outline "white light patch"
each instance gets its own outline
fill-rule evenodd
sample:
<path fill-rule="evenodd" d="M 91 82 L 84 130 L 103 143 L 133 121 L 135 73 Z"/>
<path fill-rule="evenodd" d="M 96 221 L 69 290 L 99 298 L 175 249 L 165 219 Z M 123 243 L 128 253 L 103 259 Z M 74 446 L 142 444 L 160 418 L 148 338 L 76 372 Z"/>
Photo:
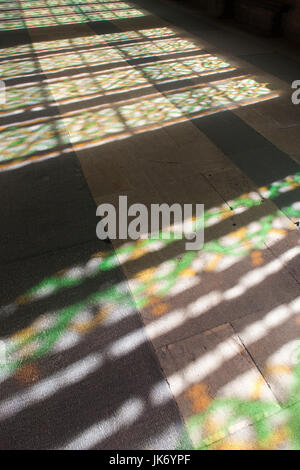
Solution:
<path fill-rule="evenodd" d="M 67 331 L 62 335 L 60 337 L 55 344 L 52 349 L 52 353 L 60 353 L 69 349 L 77 344 L 81 341 L 81 335 L 78 333 L 71 331 Z"/>
<path fill-rule="evenodd" d="M 87 376 L 97 370 L 102 364 L 102 355 L 98 354 L 92 354 L 51 376 L 46 379 L 40 381 L 31 387 L 1 402 L 0 403 L 0 419 L 6 419 L 20 412 L 24 409 L 33 405 L 34 404 L 51 396 L 68 386 L 81 381 Z"/>
<path fill-rule="evenodd" d="M 242 374 L 240 374 L 233 380 L 232 380 L 218 390 L 217 396 L 223 398 L 227 397 L 233 398 L 237 398 L 245 400 L 251 400 L 256 391 L 254 386 L 261 380 L 263 380 L 263 385 L 260 390 L 260 394 L 259 399 L 270 402 L 276 402 L 275 398 L 268 386 L 254 365 L 249 362 L 249 366 L 251 369 Z"/>
<path fill-rule="evenodd" d="M 224 300 L 230 300 L 237 297 L 242 295 L 249 289 L 257 285 L 265 280 L 269 276 L 279 271 L 283 268 L 283 264 L 289 261 L 295 257 L 300 254 L 300 247 L 294 247 L 286 252 L 277 259 L 272 261 L 263 267 L 254 269 L 241 278 L 239 284 L 232 288 L 228 290 L 224 293 Z"/>
<path fill-rule="evenodd" d="M 107 354 L 112 357 L 120 357 L 125 355 L 129 353 L 138 347 L 142 344 L 146 342 L 145 330 L 142 328 L 126 335 L 120 339 L 114 342 L 107 350 Z"/>
<path fill-rule="evenodd" d="M 263 319 L 253 323 L 245 328 L 239 335 L 243 340 L 244 344 L 249 344 L 254 343 L 261 339 L 265 337 L 271 329 L 278 328 L 280 325 L 285 323 L 288 319 L 293 317 L 299 315 L 300 301 L 300 297 L 294 300 L 294 301 L 287 305 L 282 305 L 274 309 L 267 314 Z"/>
<path fill-rule="evenodd" d="M 167 379 L 174 396 L 177 396 L 184 392 L 190 385 L 200 382 L 208 375 L 212 374 L 216 370 L 220 368 L 223 363 L 241 353 L 241 346 L 237 342 L 235 338 L 229 338 L 221 343 L 213 350 L 199 358 L 180 371 L 175 373 Z"/>
<path fill-rule="evenodd" d="M 199 278 L 197 276 L 193 276 L 191 277 L 183 278 L 179 278 L 179 280 L 169 289 L 168 293 L 168 297 L 170 298 L 183 292 L 196 286 L 199 282 Z"/>
<path fill-rule="evenodd" d="M 117 409 L 113 415 L 97 423 L 86 430 L 81 434 L 72 440 L 63 447 L 63 450 L 83 450 L 90 449 L 96 445 L 99 445 L 101 442 L 122 429 L 128 427 L 136 421 L 142 413 L 144 408 L 142 400 L 137 398 L 132 398 L 127 401 L 118 409 Z"/>

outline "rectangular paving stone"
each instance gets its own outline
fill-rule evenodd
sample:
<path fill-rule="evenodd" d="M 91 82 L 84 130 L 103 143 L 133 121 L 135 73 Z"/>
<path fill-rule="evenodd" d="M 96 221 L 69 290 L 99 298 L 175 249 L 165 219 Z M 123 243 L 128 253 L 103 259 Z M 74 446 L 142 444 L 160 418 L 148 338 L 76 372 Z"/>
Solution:
<path fill-rule="evenodd" d="M 251 315 L 242 319 L 237 320 L 232 323 L 235 331 L 251 355 L 252 358 L 264 377 L 273 393 L 283 406 L 289 406 L 298 400 L 299 388 L 299 380 L 296 368 L 299 362 L 299 339 L 300 335 L 299 312 L 299 296 L 295 296 L 290 302 L 285 302 L 279 303 L 270 311 L 263 314 Z"/>
<path fill-rule="evenodd" d="M 70 246 L 90 240 L 95 239 L 95 206 L 74 155 L 63 154 L 57 157 L 41 162 L 34 161 L 26 165 L 3 171 L 0 174 L 1 183 L 0 192 L 4 210 L 5 224 L 2 228 L 0 237 L 1 241 L 0 260 L 2 264 L 12 260 L 21 259 L 56 249 Z"/>
<path fill-rule="evenodd" d="M 191 336 L 173 344 L 169 344 L 163 348 L 157 351 L 161 364 L 170 386 L 172 392 L 176 398 L 194 446 L 198 448 L 205 443 L 213 442 L 222 436 L 248 425 L 251 420 L 255 422 L 264 417 L 265 410 L 254 400 L 266 401 L 270 407 L 268 411 L 273 413 L 279 409 L 277 402 L 251 358 L 240 341 L 235 335 L 230 325 L 226 324 L 214 329 Z M 249 403 L 248 414 L 238 413 L 239 406 L 243 407 L 242 403 Z M 258 382 L 261 386 L 258 397 L 257 388 Z"/>
<path fill-rule="evenodd" d="M 226 321 L 231 321 L 257 312 L 266 313 L 275 308 L 283 302 L 289 302 L 298 296 L 299 286 L 284 268 L 283 263 L 273 258 L 268 250 L 260 250 L 240 258 L 229 254 L 224 256 L 212 253 L 201 253 L 190 262 L 184 265 L 184 255 L 167 259 L 166 257 L 149 272 L 148 288 L 143 291 L 143 277 L 139 281 L 138 274 L 133 283 L 134 288 L 140 293 L 138 297 L 144 299 L 145 306 L 142 310 L 142 315 L 147 326 L 153 333 L 152 341 L 156 347 L 173 342 L 192 335 L 194 331 L 201 331 L 218 326 Z M 174 272 L 169 287 L 162 295 L 159 290 L 164 286 L 157 280 L 160 270 L 164 268 L 168 272 Z M 183 266 L 176 271 L 176 263 Z"/>
<path fill-rule="evenodd" d="M 299 73 L 300 63 L 297 61 L 289 57 L 279 53 L 271 52 L 260 54 L 244 54 L 243 59 L 248 61 L 254 64 L 263 70 L 291 84 L 294 80 L 296 80 Z"/>
<path fill-rule="evenodd" d="M 299 170 L 298 164 L 287 155 L 282 152 L 256 131 L 241 120 L 228 111 L 214 116 L 194 120 L 194 123 L 216 144 L 220 147 L 225 154 L 229 156 L 238 167 L 257 185 L 263 185 L 282 178 Z"/>

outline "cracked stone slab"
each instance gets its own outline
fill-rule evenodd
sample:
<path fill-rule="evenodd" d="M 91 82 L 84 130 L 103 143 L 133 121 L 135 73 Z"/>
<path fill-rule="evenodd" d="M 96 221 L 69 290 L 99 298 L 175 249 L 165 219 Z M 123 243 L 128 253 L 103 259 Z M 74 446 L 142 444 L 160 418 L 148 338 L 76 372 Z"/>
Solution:
<path fill-rule="evenodd" d="M 203 443 L 213 442 L 246 426 L 263 418 L 266 413 L 274 413 L 279 410 L 279 406 L 273 394 L 248 353 L 230 325 L 225 324 L 216 328 L 186 338 L 157 350 L 158 357 L 172 393 L 176 399 L 181 413 L 189 430 L 191 439 L 196 448 Z M 254 409 L 243 415 L 241 410 L 243 402 Z M 259 400 L 267 403 L 271 406 L 265 409 L 258 404 Z M 231 421 L 234 411 L 237 416 Z"/>
<path fill-rule="evenodd" d="M 251 355 L 257 366 L 261 372 L 276 398 L 285 406 L 299 400 L 299 379 L 296 367 L 299 361 L 300 341 L 300 317 L 299 313 L 300 301 L 299 296 L 289 302 L 278 303 L 272 310 L 263 314 L 260 313 L 248 316 L 233 322 L 233 328 Z"/>

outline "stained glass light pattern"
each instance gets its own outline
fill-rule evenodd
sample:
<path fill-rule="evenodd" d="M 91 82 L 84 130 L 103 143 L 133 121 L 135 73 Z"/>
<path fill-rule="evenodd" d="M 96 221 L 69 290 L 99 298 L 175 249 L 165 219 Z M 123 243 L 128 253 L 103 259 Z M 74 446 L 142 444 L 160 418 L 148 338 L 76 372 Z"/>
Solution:
<path fill-rule="evenodd" d="M 124 10 L 130 10 L 131 6 L 123 2 L 117 2 L 111 3 L 89 5 L 71 6 L 57 6 L 49 8 L 47 5 L 42 5 L 44 8 L 33 8 L 21 10 L 12 10 L 0 11 L 0 19 L 8 19 L 37 17 L 50 16 L 64 15 L 69 14 L 74 14 L 82 12 L 96 12 L 101 11 Z M 40 5 L 35 5 L 37 7 Z"/>
<path fill-rule="evenodd" d="M 32 125 L 16 126 L 9 126 L 8 129 L 3 132 L 3 137 L 0 142 L 0 148 L 1 160 L 20 158 L 21 154 L 24 158 L 29 155 L 35 155 L 44 154 L 51 150 L 59 148 L 68 145 L 69 140 L 62 122 L 58 121 L 40 122 Z"/>
<path fill-rule="evenodd" d="M 106 5 L 109 4 L 111 5 L 117 3 L 124 3 L 117 0 L 57 0 L 44 0 L 24 1 L 20 0 L 22 1 L 12 2 L 8 1 L 0 2 L 1 10 L 24 9 L 46 7 L 50 7 L 70 5 L 75 5 L 96 4 L 102 4 Z M 127 3 L 127 9 L 129 6 Z"/>
<path fill-rule="evenodd" d="M 69 68 L 74 68 L 99 65 L 105 63 L 112 63 L 126 60 L 128 53 L 134 55 L 136 50 L 126 51 L 122 46 L 114 47 L 99 48 L 91 50 L 68 53 L 62 53 L 41 57 L 37 60 L 31 59 L 22 59 L 4 60 L 1 64 L 1 74 L 3 78 L 10 78 L 14 76 L 20 76 L 29 74 L 40 73 L 38 62 L 45 73 L 62 71 Z M 177 53 L 197 50 L 197 46 L 186 40 L 180 40 L 167 39 L 163 40 L 154 40 L 150 42 L 143 43 L 141 46 L 143 50 L 139 49 L 139 57 L 155 55 L 159 49 L 162 54 L 164 50 L 169 53 Z M 84 37 L 80 45 L 85 43 Z M 137 45 L 131 47 L 138 47 Z"/>
<path fill-rule="evenodd" d="M 129 9 L 132 7 L 128 4 L 123 2 L 117 2 L 113 3 L 106 3 L 90 5 L 85 5 L 83 4 L 79 6 L 78 7 L 79 10 L 85 12 L 90 12 L 97 11 L 110 10 L 108 11 L 116 10 Z"/>
<path fill-rule="evenodd" d="M 53 101 L 49 92 L 54 96 L 57 103 L 62 104 L 78 100 L 88 99 L 94 97 L 99 97 L 105 94 L 132 90 L 136 88 L 151 86 L 152 83 L 159 83 L 163 81 L 179 79 L 181 77 L 189 78 L 204 74 L 217 72 L 230 69 L 229 64 L 213 56 L 202 56 L 187 60 L 169 61 L 165 63 L 156 63 L 147 66 L 127 67 L 112 70 L 108 72 L 97 72 L 86 74 L 80 74 L 80 78 L 62 79 L 57 79 L 46 82 L 33 85 L 12 86 L 6 88 L 6 103 L 0 106 L 0 112 L 7 114 L 17 109 L 23 109 L 34 108 L 38 104 Z"/>
<path fill-rule="evenodd" d="M 74 148 L 80 149 L 81 147 L 101 144 L 118 136 L 129 135 L 133 132 L 140 132 L 155 127 L 159 127 L 181 121 L 191 116 L 197 116 L 230 108 L 239 104 L 254 102 L 258 99 L 269 98 L 273 95 L 265 85 L 248 78 L 239 77 L 234 79 L 218 81 L 205 86 L 196 86 L 174 92 L 169 92 L 164 95 L 158 94 L 142 99 L 135 99 L 117 104 L 113 107 L 104 105 L 84 111 L 76 111 L 50 120 L 51 124 L 56 131 L 65 125 Z M 1 161 L 13 158 L 21 158 L 33 154 L 38 150 L 50 150 L 55 142 L 48 136 L 43 144 L 42 129 L 49 135 L 46 117 L 42 124 L 5 127 L 2 131 L 1 148 Z M 61 96 L 60 88 L 52 87 L 51 92 L 54 97 Z M 35 132 L 42 138 L 41 142 L 31 145 Z"/>
<path fill-rule="evenodd" d="M 43 71 L 62 70 L 65 68 L 71 68 L 74 66 L 89 66 L 94 64 L 109 63 L 123 60 L 122 56 L 117 49 L 113 48 L 106 48 L 102 49 L 96 49 L 89 51 L 85 51 L 78 53 L 62 54 L 58 54 L 54 56 L 49 56 L 40 58 L 39 61 L 41 67 Z"/>
<path fill-rule="evenodd" d="M 0 30 L 8 30 L 39 27 L 48 26 L 56 26 L 62 24 L 68 24 L 84 22 L 95 21 L 116 20 L 116 19 L 140 17 L 145 15 L 142 11 L 135 9 L 131 9 L 127 10 L 119 10 L 99 12 L 89 12 L 74 14 L 68 14 L 54 15 L 52 12 L 50 16 L 35 18 L 25 18 L 12 20 L 0 21 Z"/>
<path fill-rule="evenodd" d="M 148 79 L 155 82 L 168 80 L 172 79 L 189 78 L 223 71 L 227 71 L 235 69 L 229 63 L 217 57 L 209 55 L 204 55 L 186 59 L 181 59 L 165 61 L 161 61 L 156 63 L 141 67 L 142 71 Z"/>
<path fill-rule="evenodd" d="M 59 350 L 59 343 L 63 344 L 65 338 L 67 340 L 70 333 L 76 333 L 81 336 L 105 322 L 106 318 L 118 310 L 120 305 L 129 310 L 134 308 L 133 301 L 125 287 L 121 284 L 102 292 L 100 291 L 90 295 L 82 301 L 65 308 L 54 313 L 47 313 L 37 319 L 28 329 L 21 331 L 19 335 L 8 338 L 7 343 L 7 352 L 10 359 L 7 365 L 7 369 L 0 366 L 0 372 L 10 374 L 30 360 L 41 358 L 51 351 Z M 97 275 L 99 262 L 98 261 L 94 275 Z"/>
<path fill-rule="evenodd" d="M 96 97 L 111 92 L 115 92 L 125 90 L 130 90 L 136 87 L 148 85 L 148 82 L 141 72 L 132 68 L 125 68 L 127 69 L 113 70 L 109 72 L 96 74 L 78 79 L 51 82 L 48 86 L 56 101 L 60 103 L 77 100 L 79 98 L 87 98 L 92 95 Z"/>
<path fill-rule="evenodd" d="M 287 218 L 282 219 L 282 212 L 279 210 L 256 221 L 254 231 L 252 224 L 206 244 L 200 252 L 187 252 L 179 259 L 168 259 L 163 266 L 157 266 L 138 273 L 135 278 L 130 280 L 131 291 L 134 297 L 135 305 L 140 308 L 151 304 L 153 300 L 168 296 L 170 289 L 186 275 L 187 270 L 197 273 L 199 271 L 215 270 L 225 257 L 234 257 L 238 260 L 259 248 L 263 249 L 265 243 L 273 231 L 278 232 L 278 219 L 281 219 L 280 230 L 283 237 L 288 234 L 290 222 Z M 43 316 L 43 321 L 39 318 L 25 330 L 21 331 L 19 335 L 6 339 L 11 359 L 9 365 L 11 373 L 29 360 L 43 356 L 52 350 L 60 339 L 70 332 L 75 330 L 82 333 L 89 331 L 105 319 L 107 313 L 121 304 L 132 306 L 132 302 L 121 284 L 90 296 L 84 301 L 50 315 L 47 322 L 47 315 Z M 86 264 L 76 269 L 65 270 L 45 279 L 15 300 L 14 307 L 35 301 L 54 294 L 64 289 L 77 287 L 87 279 L 98 275 L 101 271 L 105 271 L 115 268 L 121 259 L 125 261 L 135 260 L 151 251 L 151 246 L 158 241 L 149 239 L 131 242 L 111 252 L 95 254 Z M 282 191 L 291 190 L 300 185 L 300 174 L 296 174 L 274 183 L 266 188 L 258 188 L 259 192 L 266 191 L 272 199 Z M 205 212 L 204 216 L 206 228 L 214 218 L 221 221 L 234 211 L 225 205 Z M 232 207 L 239 207 L 244 204 L 246 209 L 262 203 L 250 194 L 246 194 L 232 201 Z M 86 321 L 86 314 L 96 306 L 101 309 L 102 315 L 97 315 L 92 322 Z M 198 256 L 204 257 L 203 262 L 199 264 Z M 82 315 L 85 320 L 83 328 Z M 217 255 L 218 262 L 214 261 Z"/>
<path fill-rule="evenodd" d="M 15 10 L 17 11 L 12 11 L 0 12 L 0 19 L 18 19 L 36 17 L 42 17 L 47 16 L 53 14 L 57 15 L 64 14 L 71 14 L 78 13 L 77 9 L 71 6 L 67 6 L 65 7 L 58 7 L 52 10 L 48 8 L 34 9 L 27 10 L 21 11 Z"/>
<path fill-rule="evenodd" d="M 175 34 L 172 29 L 165 27 L 163 28 L 158 28 L 134 31 L 97 35 L 84 37 L 65 39 L 53 41 L 46 41 L 35 43 L 22 45 L 0 49 L 0 57 L 10 57 L 13 55 L 21 55 L 33 53 L 40 54 L 44 52 L 55 52 L 62 49 L 72 49 L 82 47 L 102 46 L 103 45 L 116 42 L 136 40 L 142 40 L 146 38 L 155 38 L 167 36 L 174 36 Z"/>
<path fill-rule="evenodd" d="M 49 95 L 49 92 L 46 86 L 41 83 L 37 85 L 23 86 L 18 86 L 6 87 L 5 103 L 0 105 L 0 115 L 16 114 L 17 110 L 19 110 L 19 113 L 29 109 L 41 109 L 41 105 L 42 106 L 51 101 L 53 101 Z"/>
<path fill-rule="evenodd" d="M 41 70 L 46 73 L 63 71 L 64 70 L 74 68 L 90 66 L 90 67 L 107 63 L 111 63 L 123 61 L 123 57 L 117 49 L 113 48 L 102 48 L 104 49 L 93 50 L 89 52 L 85 51 L 79 53 L 59 54 L 42 57 L 38 61 L 33 59 L 28 59 L 18 60 L 18 59 L 3 61 L 1 65 L 2 78 L 10 78 L 14 76 L 19 76 L 36 74 L 41 73 Z"/>
<path fill-rule="evenodd" d="M 253 79 L 243 78 L 237 78 L 229 80 L 216 82 L 213 85 L 189 87 L 181 92 L 169 92 L 157 102 L 156 98 L 145 100 L 141 100 L 136 103 L 120 106 L 119 110 L 125 121 L 131 127 L 135 129 L 146 124 L 150 125 L 172 121 L 176 112 L 169 107 L 171 103 L 178 112 L 177 117 L 181 116 L 213 112 L 216 110 L 226 109 L 232 106 L 233 97 L 235 102 L 243 103 L 249 99 L 255 100 L 259 97 L 270 96 L 270 90 L 265 86 L 260 84 Z M 165 111 L 161 110 L 165 102 Z M 157 114 L 155 113 L 156 105 L 158 110 Z"/>
<path fill-rule="evenodd" d="M 228 109 L 233 106 L 235 102 L 238 103 L 248 102 L 248 99 L 253 102 L 257 99 L 270 94 L 270 90 L 265 86 L 252 79 L 245 78 L 244 80 L 236 79 L 218 82 L 208 86 L 190 88 L 180 93 L 168 93 L 168 97 L 170 101 L 185 114 L 213 112 L 215 110 L 224 108 Z"/>
<path fill-rule="evenodd" d="M 174 38 L 171 39 L 154 41 L 125 46 L 120 46 L 119 49 L 127 56 L 131 58 L 138 57 L 145 57 L 149 55 L 155 55 L 170 54 L 180 52 L 186 52 L 199 50 L 199 46 L 196 45 L 187 40 Z"/>
<path fill-rule="evenodd" d="M 213 112 L 217 110 L 226 109 L 232 106 L 231 93 L 239 88 L 241 91 L 240 98 L 235 100 L 243 103 L 252 93 L 254 102 L 260 96 L 270 96 L 270 91 L 264 86 L 250 79 L 233 79 L 215 84 L 215 86 L 190 88 L 181 92 L 168 92 L 165 96 L 161 95 L 150 97 L 146 99 L 140 99 L 119 105 L 114 109 L 118 112 L 113 116 L 110 124 L 106 114 L 105 127 L 101 127 L 102 118 L 105 107 L 81 113 L 75 113 L 63 119 L 68 130 L 72 144 L 76 144 L 85 142 L 92 145 L 106 141 L 110 136 L 112 130 L 108 133 L 106 129 L 113 129 L 113 133 L 119 132 L 124 122 L 123 132 L 145 131 L 149 127 L 157 127 L 182 120 L 191 115 Z M 93 137 L 91 140 L 91 133 L 86 130 L 94 127 Z M 221 93 L 218 87 L 219 83 L 223 88 Z M 98 122 L 98 126 L 93 125 L 93 121 Z M 115 122 L 118 115 L 119 125 Z M 54 98 L 56 91 L 52 91 Z M 227 92 L 224 88 L 226 83 Z"/>

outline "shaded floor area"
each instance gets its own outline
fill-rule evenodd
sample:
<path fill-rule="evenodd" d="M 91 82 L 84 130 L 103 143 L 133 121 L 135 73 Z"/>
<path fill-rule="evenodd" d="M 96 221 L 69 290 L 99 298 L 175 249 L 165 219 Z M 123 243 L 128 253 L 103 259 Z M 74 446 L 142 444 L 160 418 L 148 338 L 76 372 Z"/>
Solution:
<path fill-rule="evenodd" d="M 1 336 L 0 446 L 4 449 L 141 449 L 240 448 L 261 449 L 300 448 L 299 368 L 300 310 L 299 286 L 300 148 L 300 108 L 291 103 L 291 82 L 299 78 L 299 57 L 276 40 L 259 38 L 221 26 L 168 1 L 135 2 L 64 0 L 1 1 L 0 22 L 0 67 L 5 86 L 6 103 L 0 105 L 0 192 L 2 201 L 0 246 L 1 280 L 0 332 Z M 185 251 L 185 240 L 146 239 L 103 242 L 96 240 L 96 206 L 103 202 L 118 205 L 119 195 L 128 195 L 128 203 L 205 204 L 205 244 L 200 251 Z"/>

